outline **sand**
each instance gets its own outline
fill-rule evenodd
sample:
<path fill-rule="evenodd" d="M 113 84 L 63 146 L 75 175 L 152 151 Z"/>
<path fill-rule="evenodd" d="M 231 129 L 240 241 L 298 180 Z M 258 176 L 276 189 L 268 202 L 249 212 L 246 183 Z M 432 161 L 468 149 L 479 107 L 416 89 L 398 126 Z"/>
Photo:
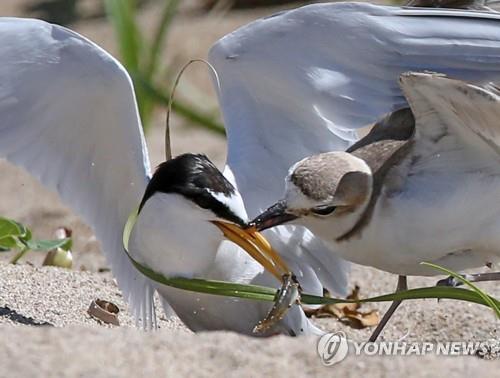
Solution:
<path fill-rule="evenodd" d="M 498 360 L 484 360 L 474 356 L 446 357 L 431 354 L 423 356 L 350 356 L 334 367 L 323 367 L 316 351 L 316 337 L 293 338 L 281 336 L 264 339 L 257 339 L 228 332 L 216 332 L 193 334 L 176 319 L 168 319 L 159 311 L 159 331 L 145 333 L 135 328 L 117 287 L 110 274 L 72 271 L 49 267 L 38 268 L 27 265 L 14 266 L 0 264 L 0 325 L 3 341 L 0 345 L 0 376 L 23 377 L 39 376 L 66 377 L 163 376 L 208 376 L 221 375 L 250 377 L 265 374 L 273 376 L 319 376 L 323 374 L 340 374 L 344 376 L 401 376 L 406 375 L 419 377 L 452 376 L 470 376 L 477 373 L 482 377 L 498 376 Z M 382 340 L 423 341 L 482 341 L 498 337 L 498 324 L 491 313 L 478 306 L 449 301 L 426 300 L 405 303 L 384 332 Z M 375 270 L 355 267 L 352 280 L 374 293 L 386 291 L 392 287 L 394 277 Z M 94 298 L 102 298 L 118 304 L 121 327 L 106 325 L 87 315 L 87 307 Z M 370 330 L 354 330 L 332 319 L 322 319 L 316 322 L 326 330 L 334 331 L 343 330 L 352 340 L 365 341 Z M 420 285 L 430 280 L 412 279 L 411 285 Z M 498 296 L 499 289 L 487 284 L 488 290 Z M 380 310 L 386 306 L 376 305 Z"/>
<path fill-rule="evenodd" d="M 43 254 L 31 253 L 17 266 L 7 264 L 10 254 L 0 254 L 0 325 L 3 341 L 0 345 L 0 376 L 18 377 L 45 376 L 93 377 L 142 376 L 256 376 L 264 374 L 275 376 L 318 376 L 324 374 L 346 376 L 471 376 L 500 377 L 498 361 L 486 361 L 474 356 L 446 357 L 431 355 L 420 357 L 391 357 L 351 356 L 334 367 L 323 367 L 316 351 L 316 338 L 295 339 L 282 336 L 261 340 L 226 332 L 192 334 L 178 319 L 169 319 L 159 310 L 159 331 L 146 333 L 136 329 L 121 295 L 100 251 L 100 247 L 90 228 L 52 193 L 47 191 L 23 171 L 5 162 L 0 162 L 0 171 L 3 179 L 0 188 L 0 214 L 14 218 L 30 226 L 38 237 L 49 238 L 57 227 L 63 225 L 73 230 L 75 264 L 73 271 L 41 266 Z M 499 338 L 499 323 L 490 311 L 481 306 L 451 301 L 424 300 L 404 303 L 383 334 L 381 340 L 403 340 L 408 342 L 479 341 Z M 215 15 L 197 15 L 186 11 L 174 22 L 167 60 L 181 63 L 190 58 L 204 56 L 212 42 L 236 27 L 271 11 L 263 9 L 231 12 L 223 17 Z M 193 151 L 205 153 L 221 167 L 225 157 L 225 141 L 219 136 L 194 128 L 175 118 L 173 131 L 174 153 Z M 369 268 L 353 267 L 351 285 L 360 284 L 362 296 L 389 293 L 396 284 L 396 276 Z M 87 314 L 88 305 L 96 298 L 107 299 L 120 307 L 120 327 L 109 326 L 95 320 Z M 72 27 L 116 53 L 112 32 L 104 20 L 88 20 Z M 163 113 L 158 113 L 148 139 L 153 165 L 161 161 L 163 153 L 162 138 Z M 333 319 L 319 319 L 316 324 L 328 331 L 344 331 L 350 339 L 360 341 L 367 339 L 372 329 L 355 330 Z M 187 79 L 209 94 L 211 90 L 204 69 L 193 70 Z M 0 6 L 0 15 L 23 15 L 20 5 L 27 1 L 4 0 Z M 140 18 L 143 27 L 151 29 L 151 20 L 158 12 L 154 5 L 145 9 Z M 434 284 L 437 278 L 410 278 L 410 287 Z M 500 285 L 482 284 L 490 294 L 500 297 Z M 376 308 L 383 312 L 388 304 L 366 305 L 366 309 Z M 210 99 L 207 106 L 215 106 L 215 101 Z"/>
<path fill-rule="evenodd" d="M 315 343 L 313 339 L 291 340 L 283 336 L 263 341 L 228 333 L 190 335 L 174 332 L 161 331 L 147 336 L 133 329 L 94 329 L 75 326 L 61 329 L 45 328 L 41 329 L 23 328 L 16 331 L 12 329 L 2 329 L 3 334 L 13 340 L 0 346 L 0 353 L 8 360 L 0 366 L 0 373 L 12 376 L 66 377 L 70 376 L 87 377 L 105 376 L 112 377 L 132 376 L 157 377 L 184 377 L 188 376 L 211 377 L 221 376 L 236 377 L 276 376 L 284 377 L 313 376 L 375 377 L 402 376 L 418 377 L 463 376 L 493 377 L 499 363 L 452 357 L 403 357 L 399 358 L 373 357 L 361 359 L 348 359 L 333 367 L 324 367 L 319 364 L 315 352 Z"/>

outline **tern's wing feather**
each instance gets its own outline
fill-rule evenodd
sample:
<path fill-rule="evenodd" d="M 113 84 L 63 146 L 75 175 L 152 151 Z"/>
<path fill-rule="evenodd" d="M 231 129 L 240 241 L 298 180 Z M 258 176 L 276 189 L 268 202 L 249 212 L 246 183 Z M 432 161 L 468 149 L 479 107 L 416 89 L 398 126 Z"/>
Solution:
<path fill-rule="evenodd" d="M 149 176 L 149 163 L 130 79 L 121 65 L 107 53 L 86 39 L 67 29 L 35 20 L 4 18 L 0 20 L 0 156 L 24 167 L 49 188 L 58 192 L 62 199 L 90 224 L 102 244 L 102 248 L 123 292 L 137 315 L 147 324 L 153 321 L 152 290 L 147 280 L 135 270 L 123 252 L 121 238 L 123 227 L 129 214 L 139 203 Z"/>
<path fill-rule="evenodd" d="M 400 74 L 407 71 L 433 71 L 474 82 L 500 80 L 500 14 L 463 10 L 387 7 L 361 3 L 331 3 L 311 5 L 258 20 L 222 38 L 211 50 L 210 59 L 220 75 L 220 100 L 229 137 L 228 163 L 232 168 L 240 190 L 249 206 L 250 217 L 282 195 L 285 176 L 290 165 L 304 157 L 315 153 L 344 148 L 357 137 L 353 129 L 374 123 L 385 114 L 405 106 L 406 102 L 397 81 Z"/>
<path fill-rule="evenodd" d="M 497 166 L 500 155 L 500 127 L 498 121 L 500 117 L 500 91 L 493 85 L 478 86 L 460 80 L 452 79 L 440 74 L 410 72 L 402 75 L 401 80 L 401 86 L 416 118 L 415 150 L 419 158 L 412 170 L 423 169 L 427 170 L 438 169 L 443 163 L 448 171 L 452 170 L 456 167 L 481 161 Z"/>

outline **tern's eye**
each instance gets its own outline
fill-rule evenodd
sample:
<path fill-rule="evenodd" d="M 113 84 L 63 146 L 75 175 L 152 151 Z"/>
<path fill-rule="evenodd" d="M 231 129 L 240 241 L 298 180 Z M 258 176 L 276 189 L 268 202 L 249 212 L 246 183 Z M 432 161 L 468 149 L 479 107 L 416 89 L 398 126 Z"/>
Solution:
<path fill-rule="evenodd" d="M 324 216 L 328 215 L 334 212 L 336 208 L 336 206 L 324 206 L 320 207 L 317 207 L 310 210 L 315 214 L 319 215 Z"/>
<path fill-rule="evenodd" d="M 202 208 L 207 209 L 211 208 L 213 204 L 214 200 L 210 197 L 205 195 L 198 195 L 194 200 L 197 205 Z"/>

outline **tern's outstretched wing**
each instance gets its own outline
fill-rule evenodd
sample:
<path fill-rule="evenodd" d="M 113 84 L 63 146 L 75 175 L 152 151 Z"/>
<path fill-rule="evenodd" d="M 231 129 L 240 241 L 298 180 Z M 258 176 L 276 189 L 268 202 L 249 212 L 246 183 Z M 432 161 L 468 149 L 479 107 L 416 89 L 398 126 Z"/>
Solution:
<path fill-rule="evenodd" d="M 398 77 L 402 72 L 430 70 L 474 82 L 500 80 L 500 14 L 463 10 L 387 7 L 361 3 L 330 3 L 307 6 L 255 21 L 222 38 L 211 50 L 210 59 L 219 73 L 221 87 L 220 98 L 229 138 L 228 164 L 232 167 L 238 186 L 249 206 L 249 216 L 258 213 L 282 194 L 284 177 L 290 165 L 304 157 L 314 153 L 343 148 L 357 135 L 351 130 L 376 122 L 382 115 L 407 105 L 398 84 Z"/>
<path fill-rule="evenodd" d="M 2 18 L 0 22 L 0 156 L 24 167 L 49 188 L 58 192 L 62 199 L 87 221 L 93 228 L 122 291 L 137 316 L 147 328 L 153 321 L 152 290 L 147 280 L 135 270 L 123 252 L 122 243 L 122 230 L 129 214 L 139 203 L 149 176 L 149 163 L 130 78 L 118 62 L 99 47 L 77 34 L 67 29 L 35 20 Z"/>

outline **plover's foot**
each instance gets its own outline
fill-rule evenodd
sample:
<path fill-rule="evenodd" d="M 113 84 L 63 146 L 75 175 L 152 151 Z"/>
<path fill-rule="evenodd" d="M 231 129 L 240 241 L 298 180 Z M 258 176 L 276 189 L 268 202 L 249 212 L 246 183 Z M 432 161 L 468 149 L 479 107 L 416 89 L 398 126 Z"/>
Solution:
<path fill-rule="evenodd" d="M 441 286 L 456 287 L 464 284 L 463 283 L 463 282 L 458 280 L 454 277 L 453 276 L 449 276 L 449 277 L 439 280 L 436 284 L 436 286 Z"/>
<path fill-rule="evenodd" d="M 467 274 L 460 275 L 465 279 L 471 282 L 494 281 L 500 281 L 500 272 L 487 272 L 489 273 Z M 463 285 L 463 282 L 456 278 L 452 276 L 438 281 L 436 286 L 446 286 L 455 287 Z"/>
<path fill-rule="evenodd" d="M 397 300 L 392 302 L 391 306 L 389 308 L 386 312 L 376 328 L 371 335 L 368 342 L 375 342 L 387 323 L 394 313 L 398 307 L 402 302 L 401 300 Z M 408 290 L 407 281 L 407 276 L 398 275 L 398 283 L 396 289 L 396 293 L 400 291 Z"/>

